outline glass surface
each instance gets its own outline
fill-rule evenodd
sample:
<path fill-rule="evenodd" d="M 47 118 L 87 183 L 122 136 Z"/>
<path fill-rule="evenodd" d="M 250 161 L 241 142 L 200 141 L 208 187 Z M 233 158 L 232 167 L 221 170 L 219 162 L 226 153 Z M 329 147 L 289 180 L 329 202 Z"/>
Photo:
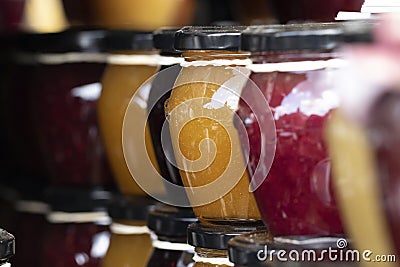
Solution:
<path fill-rule="evenodd" d="M 146 194 L 138 185 L 133 178 L 128 168 L 124 155 L 122 137 L 124 119 L 131 100 L 139 88 L 139 86 L 156 73 L 157 67 L 153 66 L 137 65 L 109 65 L 106 70 L 102 79 L 102 84 L 103 88 L 99 102 L 98 113 L 102 134 L 108 157 L 111 166 L 120 191 L 125 194 L 140 195 Z M 137 125 L 145 124 L 147 117 L 147 107 L 148 89 L 147 95 L 140 92 L 137 94 L 140 99 L 134 101 L 129 112 L 133 112 L 131 118 L 134 120 L 129 122 L 137 128 L 130 130 L 129 142 L 133 148 L 137 148 L 134 152 L 135 159 L 131 164 L 135 166 L 135 170 L 134 175 L 140 175 L 145 176 L 152 172 L 147 170 L 143 163 L 149 157 L 154 167 L 158 168 L 148 126 L 145 128 L 145 139 L 146 151 L 139 150 L 143 141 L 140 134 L 135 134 L 135 132 L 141 131 Z M 154 192 L 163 193 L 165 189 L 164 188 L 161 180 L 159 185 L 155 185 Z"/>
<path fill-rule="evenodd" d="M 151 238 L 149 234 L 120 234 L 112 233 L 110 242 L 110 246 L 105 257 L 104 258 L 101 265 L 103 267 L 113 267 L 117 266 L 132 267 L 145 267 L 153 251 L 152 243 Z"/>
<path fill-rule="evenodd" d="M 251 73 L 250 78 L 262 92 L 268 102 L 274 117 L 276 132 L 276 150 L 272 165 L 265 179 L 254 193 L 264 221 L 273 235 L 325 235 L 342 234 L 343 230 L 331 184 L 330 161 L 324 137 L 324 128 L 331 112 L 338 104 L 332 92 L 332 80 L 334 76 L 326 69 L 311 71 L 279 71 Z M 261 152 L 266 148 L 261 145 L 262 136 L 270 135 L 262 121 L 258 122 L 252 108 L 263 109 L 259 105 L 263 105 L 256 97 L 252 83 L 248 83 L 243 92 L 238 113 L 246 128 L 246 132 L 239 131 L 242 142 L 249 139 L 250 144 L 249 158 L 248 172 L 252 178 L 259 163 L 266 169 L 270 163 L 270 158 L 265 157 L 263 161 L 259 162 Z M 277 62 L 283 61 L 282 55 Z M 314 60 L 309 56 L 306 60 Z M 317 53 L 316 58 L 321 59 Z M 247 99 L 246 104 L 242 99 Z"/>
<path fill-rule="evenodd" d="M 182 26 L 191 24 L 193 17 L 195 2 L 192 0 L 152 0 L 148 1 L 132 0 L 131 1 L 119 0 L 110 1 L 106 0 L 97 0 L 95 1 L 90 1 L 90 8 L 92 12 L 95 25 L 101 26 L 107 28 L 146 30 L 154 30 L 161 27 L 170 26 Z"/>
<path fill-rule="evenodd" d="M 233 124 L 233 118 L 238 104 L 240 91 L 247 78 L 242 72 L 247 73 L 243 67 L 216 66 L 209 65 L 207 66 L 192 66 L 184 67 L 178 77 L 166 109 L 168 112 L 170 129 L 174 152 L 183 182 L 186 187 L 190 187 L 187 192 L 191 204 L 197 217 L 201 220 L 259 220 L 260 216 L 253 194 L 249 192 L 249 180 L 245 168 L 245 164 L 240 151 L 240 141 Z M 193 52 L 194 57 L 200 60 L 209 58 L 207 53 Z M 203 193 L 192 189 L 205 185 L 209 185 Z M 214 186 L 208 184 L 220 181 L 224 181 Z M 203 202 L 200 206 L 195 204 Z"/>
<path fill-rule="evenodd" d="M 69 63 L 71 64 L 41 65 L 35 71 L 35 78 L 32 85 L 31 96 L 31 112 L 33 116 L 35 128 L 50 177 L 50 183 L 54 185 L 69 185 L 82 186 L 95 185 L 112 186 L 114 182 L 110 173 L 106 159 L 103 144 L 100 136 L 96 110 L 97 110 L 97 101 L 102 90 L 100 81 L 104 68 L 104 64 L 96 63 Z"/>
<path fill-rule="evenodd" d="M 46 229 L 45 239 L 43 244 L 44 248 L 44 252 L 42 258 L 44 261 L 42 267 L 77 267 L 81 266 L 90 267 L 99 267 L 102 259 L 106 253 L 109 245 L 110 235 L 106 225 L 97 225 L 93 223 L 62 223 L 60 224 L 51 224 Z"/>

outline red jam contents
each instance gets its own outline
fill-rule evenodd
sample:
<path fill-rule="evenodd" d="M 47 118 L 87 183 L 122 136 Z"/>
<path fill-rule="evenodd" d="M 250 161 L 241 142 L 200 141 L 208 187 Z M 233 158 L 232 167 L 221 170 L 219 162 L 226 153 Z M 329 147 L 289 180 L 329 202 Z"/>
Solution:
<path fill-rule="evenodd" d="M 51 185 L 75 185 L 79 186 L 96 185 L 108 186 L 114 184 L 109 170 L 102 142 L 99 131 L 96 111 L 97 107 L 97 100 L 100 95 L 101 89 L 100 81 L 104 68 L 104 64 L 96 63 L 68 63 L 70 64 L 42 65 L 36 69 L 36 79 L 32 89 L 31 103 L 36 129 L 50 175 Z"/>
<path fill-rule="evenodd" d="M 108 247 L 109 239 L 109 234 L 105 225 L 97 225 L 93 223 L 66 223 L 62 224 L 53 224 L 48 227 L 44 242 L 43 267 L 77 267 L 81 266 L 90 267 L 99 267 L 102 259 Z"/>
<path fill-rule="evenodd" d="M 332 190 L 328 153 L 323 136 L 324 126 L 330 114 L 329 109 L 322 113 L 314 114 L 305 107 L 296 106 L 301 100 L 311 100 L 311 103 L 318 103 L 316 99 L 309 99 L 310 95 L 315 94 L 318 85 L 314 82 L 310 73 L 271 72 L 273 73 L 254 73 L 249 77 L 260 89 L 268 101 L 275 119 L 277 140 L 275 156 L 269 174 L 255 193 L 256 200 L 264 221 L 273 235 L 296 235 L 339 234 L 343 233 L 342 227 Z M 261 145 L 261 130 L 264 126 L 258 124 L 251 109 L 243 102 L 243 98 L 248 100 L 248 105 L 253 106 L 261 104 L 252 93 L 251 86 L 247 85 L 242 92 L 242 98 L 238 113 L 245 125 L 248 137 L 243 132 L 239 133 L 241 139 L 249 138 L 250 147 L 248 171 L 252 176 L 259 162 Z"/>

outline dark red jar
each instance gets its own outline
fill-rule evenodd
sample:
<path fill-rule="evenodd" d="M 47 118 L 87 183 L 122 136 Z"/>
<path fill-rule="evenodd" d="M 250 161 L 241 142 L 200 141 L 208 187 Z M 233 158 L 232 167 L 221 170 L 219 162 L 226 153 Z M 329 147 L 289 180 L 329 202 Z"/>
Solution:
<path fill-rule="evenodd" d="M 343 234 L 343 229 L 331 182 L 330 161 L 324 137 L 324 127 L 332 112 L 338 106 L 337 99 L 332 92 L 332 81 L 335 69 L 339 63 L 333 49 L 340 45 L 341 29 L 338 24 L 306 24 L 293 26 L 251 27 L 242 35 L 242 46 L 243 50 L 252 52 L 253 65 L 248 66 L 252 71 L 249 83 L 243 88 L 238 114 L 247 132 L 239 131 L 242 143 L 249 141 L 249 151 L 245 151 L 244 155 L 249 155 L 248 171 L 253 180 L 253 187 L 256 200 L 264 221 L 273 235 L 324 235 Z M 269 105 L 262 99 L 263 94 Z"/>
<path fill-rule="evenodd" d="M 15 203 L 16 216 L 15 217 L 13 233 L 18 241 L 18 252 L 11 262 L 16 266 L 24 266 L 28 265 L 34 267 L 38 267 L 42 266 L 43 259 L 42 258 L 43 243 L 44 239 L 44 234 L 48 225 L 46 218 L 46 216 L 49 211 L 49 206 L 39 198 L 26 196 L 24 196 Z M 32 240 L 38 241 L 36 246 L 32 246 Z"/>
<path fill-rule="evenodd" d="M 272 0 L 271 2 L 279 21 L 283 23 L 296 20 L 297 21 L 319 21 L 324 22 L 334 21 L 337 14 L 340 11 L 360 12 L 364 0 L 329 0 L 325 1 L 313 0 Z"/>
<path fill-rule="evenodd" d="M 106 207 L 111 197 L 110 192 L 95 189 L 91 190 L 70 188 L 51 188 L 47 194 L 50 205 L 51 211 L 47 216 L 49 225 L 46 229 L 44 236 L 42 260 L 43 260 L 42 267 L 50 266 L 65 267 L 77 266 L 98 267 L 106 253 L 110 242 L 110 235 L 108 228 L 110 221 L 106 211 Z"/>
<path fill-rule="evenodd" d="M 38 65 L 34 72 L 34 77 L 31 87 L 30 105 L 34 126 L 52 185 L 63 186 L 92 186 L 96 185 L 105 186 L 112 186 L 113 182 L 105 156 L 103 145 L 99 131 L 96 111 L 98 99 L 102 89 L 100 81 L 105 65 L 106 56 L 100 53 L 105 35 L 105 32 L 97 30 L 68 30 L 64 32 L 30 36 L 29 40 L 33 43 L 35 55 Z"/>
<path fill-rule="evenodd" d="M 17 31 L 22 23 L 23 14 L 26 0 L 3 0 L 1 1 L 0 2 L 0 31 L 8 32 L 12 32 Z"/>

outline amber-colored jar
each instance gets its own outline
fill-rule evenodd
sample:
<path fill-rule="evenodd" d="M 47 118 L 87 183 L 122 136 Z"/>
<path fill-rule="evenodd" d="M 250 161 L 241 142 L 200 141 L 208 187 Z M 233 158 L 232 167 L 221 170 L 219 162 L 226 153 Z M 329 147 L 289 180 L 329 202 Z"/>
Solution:
<path fill-rule="evenodd" d="M 122 266 L 131 267 L 145 267 L 153 251 L 150 231 L 146 225 L 146 219 L 149 211 L 154 207 L 155 203 L 152 199 L 145 197 L 124 197 L 120 196 L 114 198 L 108 207 L 108 211 L 113 221 L 110 227 L 111 235 L 110 245 L 106 255 L 103 260 L 101 266 L 106 267 Z"/>
<path fill-rule="evenodd" d="M 42 262 L 42 266 L 55 266 L 59 267 L 76 266 L 99 267 L 102 259 L 106 255 L 110 240 L 110 234 L 108 230 L 110 219 L 106 211 L 106 207 L 111 197 L 111 192 L 98 189 L 57 188 L 50 188 L 46 194 L 51 210 L 46 217 L 49 223 L 44 235 Z"/>
<path fill-rule="evenodd" d="M 193 263 L 194 247 L 187 244 L 187 229 L 189 224 L 198 221 L 194 216 L 192 209 L 188 208 L 187 209 L 174 207 L 165 205 L 158 205 L 155 209 L 149 213 L 148 222 L 148 226 L 153 232 L 157 236 L 153 238 L 153 243 L 154 251 L 146 267 L 166 267 L 191 266 Z"/>
<path fill-rule="evenodd" d="M 49 176 L 50 184 L 58 186 L 113 186 L 114 182 L 108 166 L 104 149 L 99 130 L 97 115 L 97 101 L 102 90 L 100 81 L 105 65 L 106 55 L 101 53 L 105 32 L 100 30 L 80 30 L 72 29 L 60 33 L 40 34 L 31 35 L 29 39 L 38 64 L 34 70 L 29 99 L 30 109 L 33 119 L 34 127 Z"/>
<path fill-rule="evenodd" d="M 109 31 L 107 39 L 107 49 L 113 54 L 109 56 L 108 65 L 102 79 L 102 90 L 98 107 L 98 115 L 103 139 L 106 147 L 107 155 L 120 191 L 124 194 L 137 195 L 144 195 L 145 193 L 138 185 L 134 179 L 143 179 L 155 173 L 154 168 L 158 169 L 147 123 L 147 106 L 148 90 L 138 92 L 139 87 L 156 73 L 158 69 L 158 53 L 153 49 L 152 32 L 118 31 Z M 156 194 L 161 194 L 165 191 L 162 181 L 158 179 L 158 183 L 151 186 Z M 137 98 L 131 101 L 135 94 Z M 152 164 L 148 163 L 149 157 Z M 145 147 L 142 145 L 145 140 Z M 124 127 L 126 132 L 122 132 Z M 124 148 L 124 143 L 128 145 Z"/>
<path fill-rule="evenodd" d="M 93 17 L 93 21 L 94 25 L 107 28 L 120 29 L 154 30 L 160 27 L 169 26 L 182 26 L 190 24 L 193 19 L 195 4 L 195 0 L 152 0 L 144 2 L 139 0 L 133 0 L 129 1 L 121 0 L 112 1 L 104 0 L 88 0 L 90 4 L 90 11 Z"/>
<path fill-rule="evenodd" d="M 229 261 L 228 254 L 228 241 L 237 236 L 254 232 L 265 231 L 267 230 L 261 223 L 259 226 L 245 227 L 239 223 L 235 225 L 233 223 L 230 225 L 206 225 L 198 223 L 194 223 L 188 226 L 188 244 L 195 246 L 194 267 L 218 267 L 233 266 L 233 263 Z"/>
<path fill-rule="evenodd" d="M 174 152 L 184 185 L 188 187 L 187 194 L 196 215 L 200 220 L 225 221 L 243 220 L 254 221 L 260 220 L 260 215 L 253 196 L 249 191 L 249 181 L 245 168 L 238 136 L 233 124 L 233 120 L 239 100 L 239 94 L 247 80 L 249 71 L 244 67 L 248 62 L 247 54 L 237 52 L 243 27 L 222 26 L 216 27 L 186 27 L 177 32 L 175 43 L 175 48 L 184 51 L 185 62 L 180 65 L 184 66 L 177 79 L 166 109 L 168 116 Z"/>
<path fill-rule="evenodd" d="M 9 259 L 15 254 L 15 237 L 4 229 L 0 229 L 0 266 L 7 267 L 11 267 L 10 263 L 8 263 Z"/>

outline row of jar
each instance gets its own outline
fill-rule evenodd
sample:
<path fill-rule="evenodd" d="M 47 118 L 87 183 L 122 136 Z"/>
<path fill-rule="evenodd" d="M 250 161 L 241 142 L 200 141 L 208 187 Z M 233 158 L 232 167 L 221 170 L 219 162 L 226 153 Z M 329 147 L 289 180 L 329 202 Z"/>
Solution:
<path fill-rule="evenodd" d="M 0 31 L 8 32 L 23 29 L 38 32 L 52 32 L 61 30 L 69 24 L 73 26 L 81 25 L 90 26 L 99 26 L 107 28 L 115 28 L 153 30 L 162 26 L 181 26 L 196 23 L 206 24 L 215 20 L 234 20 L 243 24 L 262 23 L 277 21 L 284 23 L 295 20 L 300 21 L 333 21 L 340 10 L 358 12 L 363 8 L 368 9 L 367 4 L 373 7 L 377 4 L 361 0 L 353 0 L 339 3 L 333 0 L 328 1 L 322 5 L 317 1 L 299 1 L 287 0 L 283 1 L 269 0 L 264 1 L 254 0 L 244 3 L 236 0 L 232 2 L 226 1 L 222 2 L 186 0 L 182 1 L 172 0 L 166 1 L 154 0 L 144 3 L 140 1 L 96 1 L 44 0 L 4 0 L 0 5 Z"/>
<path fill-rule="evenodd" d="M 98 31 L 95 39 L 74 33 L 62 41 L 53 41 L 59 34 L 46 35 L 46 43 L 54 46 L 34 56 L 20 55 L 25 61 L 40 61 L 35 70 L 27 72 L 43 79 L 40 87 L 31 90 L 34 109 L 24 114 L 41 117 L 32 120 L 39 124 L 38 131 L 48 129 L 48 133 L 39 135 L 47 145 L 47 154 L 54 143 L 53 157 L 49 157 L 53 169 L 65 159 L 75 160 L 86 153 L 66 153 L 75 146 L 62 140 L 79 141 L 83 139 L 69 131 L 68 124 L 81 116 L 86 119 L 90 109 L 77 106 L 57 112 L 64 104 L 70 104 L 70 97 L 87 107 L 86 102 L 97 104 L 104 142 L 114 174 L 121 190 L 127 194 L 139 195 L 143 193 L 137 184 L 147 193 L 161 201 L 178 206 L 191 205 L 203 225 L 210 224 L 232 225 L 238 222 L 252 224 L 263 220 L 274 236 L 301 235 L 337 235 L 345 233 L 342 218 L 349 233 L 356 238 L 357 245 L 368 244 L 362 240 L 372 234 L 360 234 L 359 221 L 369 220 L 368 229 L 376 232 L 372 239 L 388 241 L 387 234 L 391 229 L 379 215 L 378 221 L 372 221 L 369 214 L 372 206 L 378 214 L 385 212 L 390 216 L 393 210 L 386 210 L 379 205 L 383 199 L 370 202 L 373 196 L 379 197 L 379 192 L 373 191 L 370 183 L 378 183 L 376 177 L 366 178 L 355 163 L 337 170 L 339 179 L 354 183 L 351 202 L 342 190 L 350 190 L 347 186 L 333 192 L 330 169 L 340 165 L 350 145 L 332 146 L 343 150 L 331 164 L 325 136 L 325 126 L 330 123 L 341 123 L 331 118 L 341 102 L 337 90 L 346 90 L 348 85 L 334 83 L 342 79 L 339 71 L 347 68 L 339 49 L 347 42 L 370 42 L 370 23 L 328 24 L 279 25 L 250 27 L 186 27 L 171 35 L 174 46 L 160 47 L 164 53 L 160 56 L 153 48 L 152 34 L 113 32 L 121 38 L 129 36 L 127 41 L 111 42 L 110 34 L 101 35 Z M 109 64 L 102 79 L 102 88 L 96 80 L 62 91 L 69 78 L 57 68 L 71 68 L 71 72 L 89 76 L 88 67 L 104 61 L 103 54 L 93 54 L 105 43 L 116 45 L 115 51 L 130 50 L 107 57 Z M 71 172 L 78 165 L 85 160 L 78 160 L 51 177 L 70 183 L 75 176 Z M 60 48 L 72 41 L 87 53 L 68 53 Z M 99 138 L 97 130 L 93 126 L 81 131 L 91 138 Z M 80 180 L 87 184 L 92 176 L 95 182 L 106 172 L 99 171 Z M 358 146 L 354 151 L 368 157 L 370 151 Z M 391 251 L 391 243 L 384 246 L 376 246 L 377 251 Z M 152 80 L 144 82 L 158 70 L 161 64 L 164 70 Z M 340 204 L 341 216 L 335 200 L 338 195 L 344 197 Z M 174 48 L 183 51 L 184 60 L 174 54 Z M 87 158 L 95 160 L 101 150 L 97 149 Z M 356 219 L 351 212 L 355 205 L 359 213 Z M 159 174 L 172 183 L 160 183 Z M 184 183 L 189 189 L 185 190 L 174 185 Z M 21 43 L 42 45 L 39 40 Z M 334 124 L 331 128 L 333 133 L 342 127 Z M 341 141 L 340 136 L 332 136 L 332 142 Z M 48 69 L 44 75 L 37 74 L 40 69 Z M 43 94 L 38 95 L 37 90 L 46 90 Z M 84 171 L 93 169 L 83 166 Z M 178 64 L 171 68 L 164 66 Z M 147 114 L 150 119 L 147 127 Z"/>

